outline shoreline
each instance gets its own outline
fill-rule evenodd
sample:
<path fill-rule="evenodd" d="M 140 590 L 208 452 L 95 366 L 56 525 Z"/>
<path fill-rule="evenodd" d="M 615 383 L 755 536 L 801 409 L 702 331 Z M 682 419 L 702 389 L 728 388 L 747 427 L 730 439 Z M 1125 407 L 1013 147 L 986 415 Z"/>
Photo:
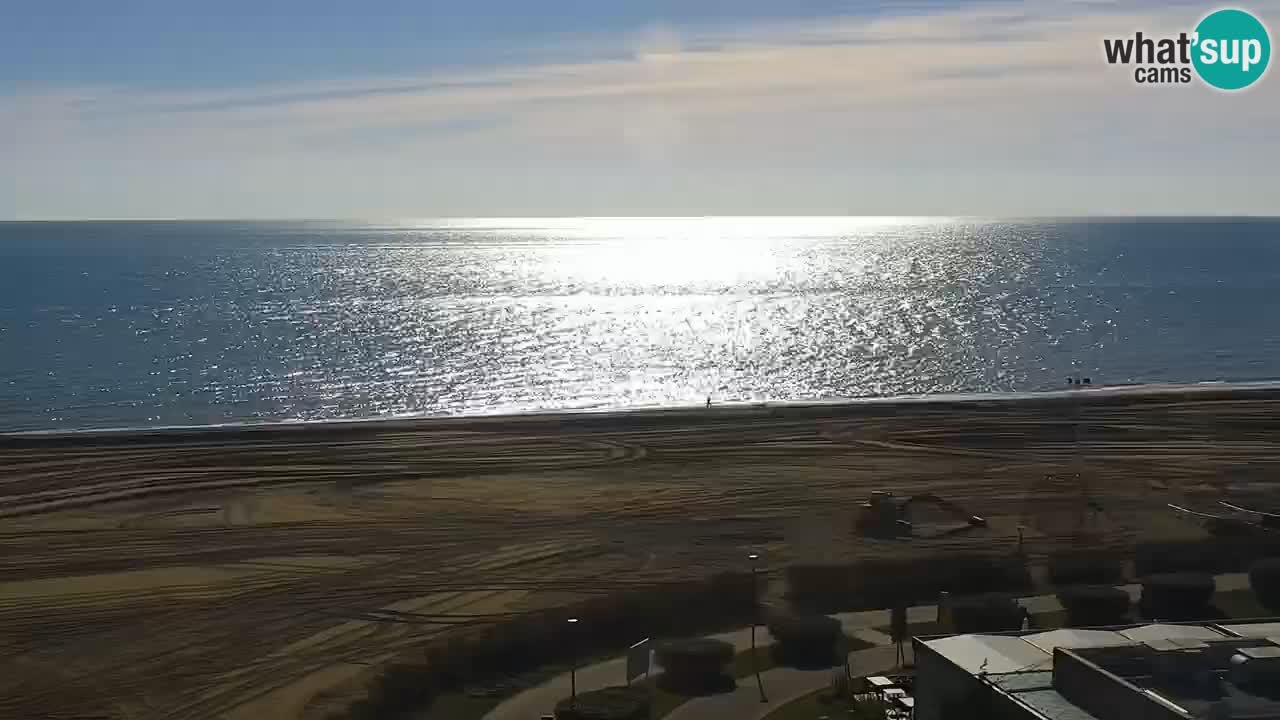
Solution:
<path fill-rule="evenodd" d="M 31 440 L 57 441 L 111 439 L 177 440 L 203 435 L 259 437 L 268 433 L 292 434 L 308 430 L 324 433 L 358 431 L 376 434 L 380 432 L 469 430 L 488 431 L 504 424 L 534 426 L 557 423 L 565 429 L 588 430 L 590 421 L 599 421 L 610 430 L 634 429 L 671 420 L 704 421 L 791 416 L 798 419 L 874 416 L 901 406 L 942 410 L 960 410 L 976 408 L 1041 408 L 1058 404 L 1066 406 L 1132 404 L 1182 398 L 1200 401 L 1219 399 L 1239 400 L 1280 394 L 1280 380 L 1272 381 L 1129 384 L 1042 391 L 949 393 L 801 400 L 728 401 L 704 405 L 644 405 L 624 407 L 539 409 L 510 412 L 300 420 L 295 419 L 239 421 L 202 425 L 173 425 L 0 431 L 0 446 Z"/>

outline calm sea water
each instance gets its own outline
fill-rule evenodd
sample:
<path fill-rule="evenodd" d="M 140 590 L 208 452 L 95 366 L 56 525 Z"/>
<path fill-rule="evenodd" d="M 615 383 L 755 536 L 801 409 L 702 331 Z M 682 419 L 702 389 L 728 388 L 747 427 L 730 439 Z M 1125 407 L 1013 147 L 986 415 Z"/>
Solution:
<path fill-rule="evenodd" d="M 0 223 L 0 430 L 82 428 L 699 403 L 709 395 L 718 400 L 804 399 L 944 392 L 1060 389 L 1075 371 L 1104 383 L 1266 380 L 1280 378 L 1280 220 L 1134 220 L 990 221 L 927 219 L 726 218 L 691 220 L 533 220 L 374 224 L 292 223 Z"/>

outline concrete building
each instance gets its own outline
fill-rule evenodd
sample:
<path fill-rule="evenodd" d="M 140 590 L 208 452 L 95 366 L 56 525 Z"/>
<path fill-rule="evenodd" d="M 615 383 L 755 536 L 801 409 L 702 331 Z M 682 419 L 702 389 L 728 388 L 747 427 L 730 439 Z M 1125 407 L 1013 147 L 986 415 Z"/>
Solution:
<path fill-rule="evenodd" d="M 1035 633 L 914 638 L 916 720 L 1169 720 L 1280 720 L 1280 623 L 1195 624 L 1160 624 L 1101 629 L 1066 629 Z"/>

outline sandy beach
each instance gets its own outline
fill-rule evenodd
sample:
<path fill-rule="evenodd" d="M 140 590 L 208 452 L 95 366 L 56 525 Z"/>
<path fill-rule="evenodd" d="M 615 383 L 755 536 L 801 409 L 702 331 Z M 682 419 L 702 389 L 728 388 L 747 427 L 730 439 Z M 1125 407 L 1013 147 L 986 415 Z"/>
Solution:
<path fill-rule="evenodd" d="M 1147 541 L 1203 535 L 1201 528 L 1167 509 L 1168 502 L 1202 509 L 1224 499 L 1264 506 L 1280 486 L 1280 388 L 1199 386 L 1062 393 L 1033 397 L 757 406 L 203 429 L 0 436 L 0 717 L 31 717 L 40 713 L 133 718 L 320 718 L 376 664 L 458 623 L 499 621 L 504 613 L 570 601 L 587 591 L 744 568 L 747 548 L 763 553 L 769 566 L 1015 547 L 1021 523 L 1030 555 L 1041 556 L 1089 537 L 1119 550 Z M 857 502 L 874 490 L 936 494 L 988 519 L 990 527 L 935 540 L 873 541 L 852 532 Z"/>

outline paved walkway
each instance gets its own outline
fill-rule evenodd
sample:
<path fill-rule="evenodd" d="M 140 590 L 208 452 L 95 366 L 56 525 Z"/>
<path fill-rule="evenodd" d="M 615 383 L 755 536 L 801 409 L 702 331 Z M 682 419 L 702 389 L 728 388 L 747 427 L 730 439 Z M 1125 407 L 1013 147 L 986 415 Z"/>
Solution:
<path fill-rule="evenodd" d="M 666 720 L 705 720 L 715 718 L 732 718 L 736 720 L 759 720 L 778 708 L 805 695 L 830 685 L 833 672 L 844 672 L 841 667 L 818 670 L 798 670 L 790 668 L 775 668 L 761 674 L 761 679 L 768 702 L 760 702 L 758 688 L 752 676 L 738 678 L 738 688 L 731 693 L 693 698 L 680 706 L 666 716 Z M 895 666 L 896 656 L 895 648 L 889 646 L 872 648 L 851 652 L 848 657 L 851 672 L 854 677 L 888 671 Z M 908 648 L 908 663 L 912 659 Z"/>
<path fill-rule="evenodd" d="M 693 698 L 678 707 L 666 716 L 666 720 L 705 720 L 719 718 L 739 720 L 762 717 L 793 699 L 830 684 L 832 669 L 810 670 L 801 670 L 790 668 L 775 668 L 761 674 L 761 679 L 769 702 L 761 702 L 758 689 L 753 676 L 739 678 L 737 688 L 732 692 Z"/>
<path fill-rule="evenodd" d="M 786 702 L 826 686 L 831 676 L 830 670 L 805 671 L 788 668 L 775 668 L 761 674 L 769 703 L 760 703 L 753 675 L 741 678 L 734 692 L 692 699 L 667 716 L 671 720 L 698 720 L 721 717 L 757 718 Z M 895 654 L 890 637 L 878 629 L 890 625 L 889 609 L 835 614 L 846 634 L 878 645 L 872 648 L 852 652 L 849 657 L 853 676 L 889 670 L 894 666 Z M 543 684 L 512 696 L 485 715 L 483 720 L 536 720 L 552 711 L 556 702 L 570 695 L 570 675 L 565 673 Z M 625 683 L 625 658 L 616 658 L 579 669 L 576 678 L 578 692 L 585 692 Z M 1062 607 L 1054 595 L 1021 597 L 1018 602 L 1033 614 L 1061 611 Z M 1236 573 L 1216 576 L 1217 592 L 1226 592 L 1249 588 L 1248 574 Z M 731 643 L 738 653 L 750 648 L 750 627 L 710 636 Z M 908 607 L 908 623 L 915 624 L 937 621 L 936 605 Z M 766 627 L 756 629 L 757 645 L 763 647 L 774 644 Z M 1140 585 L 1120 586 L 1136 599 L 1141 589 Z"/>
<path fill-rule="evenodd" d="M 570 694 L 570 675 L 566 672 L 538 686 L 519 693 L 504 701 L 484 716 L 484 720 L 535 720 L 551 712 L 557 702 Z M 616 658 L 581 668 L 576 673 L 577 692 L 586 692 L 625 683 L 625 658 Z M 826 685 L 831 670 L 786 672 L 790 668 L 777 668 L 761 674 L 768 690 L 770 683 L 776 682 L 781 689 L 778 697 L 782 698 L 792 686 L 807 688 L 798 695 Z M 873 629 L 890 624 L 889 610 L 873 610 L 832 615 L 840 621 L 846 633 L 852 636 L 871 636 L 891 642 L 888 636 Z M 709 636 L 732 644 L 738 653 L 750 648 L 750 627 L 733 631 Z M 908 608 L 908 619 L 910 623 L 936 622 L 936 605 Z M 757 692 L 753 676 L 740 680 L 738 691 L 700 700 L 721 697 L 738 697 L 748 686 L 752 693 Z M 757 646 L 763 648 L 773 644 L 773 638 L 764 626 L 756 628 Z M 893 665 L 893 648 L 889 648 L 889 663 L 882 670 Z M 654 673 L 660 673 L 662 668 L 654 668 Z"/>

